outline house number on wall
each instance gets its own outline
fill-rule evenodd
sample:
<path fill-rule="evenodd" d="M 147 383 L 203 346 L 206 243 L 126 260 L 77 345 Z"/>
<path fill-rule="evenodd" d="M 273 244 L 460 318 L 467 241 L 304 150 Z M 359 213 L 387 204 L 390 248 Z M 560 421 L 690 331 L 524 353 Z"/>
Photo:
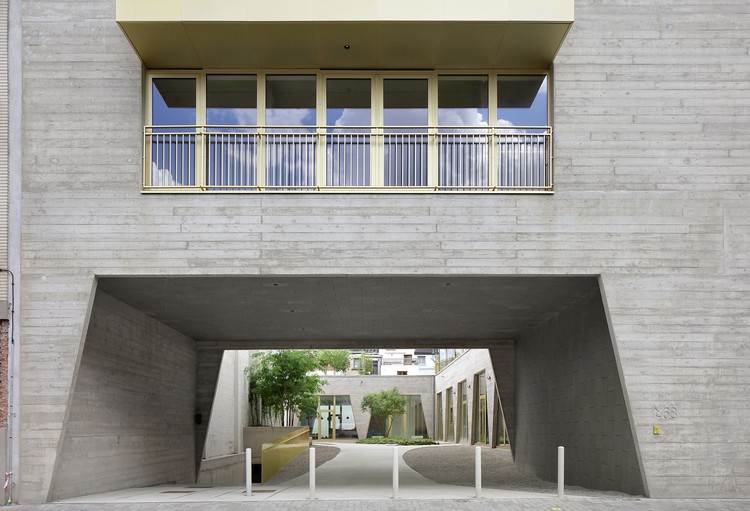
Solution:
<path fill-rule="evenodd" d="M 654 407 L 654 416 L 659 419 L 668 420 L 677 418 L 678 413 L 676 408 L 673 404 L 668 406 L 660 407 Z"/>

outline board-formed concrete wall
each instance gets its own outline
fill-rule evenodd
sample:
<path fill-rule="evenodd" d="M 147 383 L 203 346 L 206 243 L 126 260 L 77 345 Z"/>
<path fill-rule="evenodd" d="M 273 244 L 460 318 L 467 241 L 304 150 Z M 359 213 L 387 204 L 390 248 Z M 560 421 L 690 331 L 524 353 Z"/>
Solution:
<path fill-rule="evenodd" d="M 143 69 L 114 20 L 114 0 L 20 0 L 24 39 L 13 50 L 22 56 L 23 69 L 11 69 L 11 76 L 23 76 L 22 217 L 20 259 L 19 345 L 20 353 L 20 494 L 23 502 L 46 501 L 58 461 L 95 275 L 338 275 L 357 274 L 492 275 L 555 274 L 600 275 L 612 337 L 650 496 L 750 496 L 750 439 L 749 325 L 750 268 L 750 151 L 747 146 L 750 101 L 746 27 L 750 6 L 744 1 L 685 2 L 577 0 L 576 21 L 554 64 L 555 195 L 209 195 L 141 195 Z M 661 436 L 652 435 L 653 425 L 661 425 Z"/>
<path fill-rule="evenodd" d="M 61 451 L 50 497 L 55 500 L 109 490 L 171 482 L 195 482 L 194 436 L 194 415 L 196 404 L 196 350 L 192 340 L 102 292 L 97 292 L 75 385 Z"/>
<path fill-rule="evenodd" d="M 350 396 L 358 438 L 362 439 L 367 438 L 369 424 L 371 417 L 369 412 L 362 410 L 361 405 L 363 397 L 367 394 L 397 388 L 403 395 L 420 395 L 429 437 L 434 437 L 434 376 L 382 376 L 374 375 L 352 376 L 335 376 L 329 375 L 324 377 L 326 383 L 321 390 L 321 395 L 346 395 Z"/>
<path fill-rule="evenodd" d="M 244 371 L 250 362 L 250 351 L 224 351 L 220 369 L 206 437 L 203 459 L 207 459 L 243 453 L 243 429 L 248 426 L 248 387 L 247 378 Z"/>
<path fill-rule="evenodd" d="M 516 417 L 514 443 L 515 461 L 519 468 L 547 480 L 555 481 L 557 476 L 557 446 L 565 446 L 566 484 L 591 488 L 622 491 L 633 494 L 644 494 L 642 478 L 601 296 L 597 292 L 524 334 L 516 343 Z"/>

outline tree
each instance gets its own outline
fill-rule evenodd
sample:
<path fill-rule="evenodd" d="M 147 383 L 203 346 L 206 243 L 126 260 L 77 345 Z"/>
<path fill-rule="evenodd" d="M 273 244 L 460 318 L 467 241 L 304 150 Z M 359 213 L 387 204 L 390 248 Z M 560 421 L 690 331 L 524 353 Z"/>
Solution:
<path fill-rule="evenodd" d="M 363 397 L 361 407 L 363 411 L 369 411 L 372 417 L 376 419 L 388 420 L 388 428 L 385 436 L 389 437 L 393 419 L 393 417 L 404 414 L 406 410 L 406 398 L 401 394 L 397 388 L 392 389 L 366 395 Z"/>
<path fill-rule="evenodd" d="M 325 382 L 317 375 L 312 372 L 320 367 L 317 355 L 309 350 L 277 350 L 255 354 L 257 364 L 248 371 L 250 394 L 260 397 L 262 410 L 266 413 L 270 413 L 281 417 L 282 426 L 291 425 L 294 417 L 309 414 L 314 414 L 317 408 L 316 396 Z"/>
<path fill-rule="evenodd" d="M 358 372 L 361 375 L 369 375 L 373 374 L 374 369 L 373 358 L 370 354 L 362 353 L 360 356 L 360 362 Z"/>
<path fill-rule="evenodd" d="M 345 372 L 349 367 L 350 351 L 346 349 L 326 349 L 317 351 L 320 367 L 324 372 L 329 367 L 333 368 L 334 372 Z"/>

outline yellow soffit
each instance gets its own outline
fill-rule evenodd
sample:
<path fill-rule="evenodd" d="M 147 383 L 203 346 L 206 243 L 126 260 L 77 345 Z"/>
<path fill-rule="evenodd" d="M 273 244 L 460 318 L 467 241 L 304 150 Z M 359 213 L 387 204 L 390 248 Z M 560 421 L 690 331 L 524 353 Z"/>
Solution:
<path fill-rule="evenodd" d="M 116 19 L 143 62 L 150 69 L 284 68 L 359 69 L 544 68 L 551 64 L 573 21 L 574 0 L 371 0 L 366 2 L 353 0 L 278 0 L 270 2 L 242 0 L 116 0 Z"/>

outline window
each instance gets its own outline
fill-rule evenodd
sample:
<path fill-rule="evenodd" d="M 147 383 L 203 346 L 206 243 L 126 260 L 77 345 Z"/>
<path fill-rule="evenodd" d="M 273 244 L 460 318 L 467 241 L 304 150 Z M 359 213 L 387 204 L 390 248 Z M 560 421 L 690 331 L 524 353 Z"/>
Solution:
<path fill-rule="evenodd" d="M 302 128 L 316 126 L 316 77 L 312 75 L 269 75 L 266 79 L 266 123 L 270 127 L 266 140 L 266 186 L 270 189 L 302 190 L 316 186 L 316 148 L 318 139 L 314 130 Z"/>
<path fill-rule="evenodd" d="M 459 442 L 469 442 L 469 424 L 468 420 L 469 416 L 468 411 L 468 398 L 467 383 L 465 379 L 464 381 L 460 382 L 458 386 L 458 400 L 459 411 L 458 420 Z"/>
<path fill-rule="evenodd" d="M 332 191 L 363 190 L 452 192 L 457 191 L 552 191 L 548 73 L 512 74 L 495 73 L 455 74 L 436 72 L 311 72 L 293 74 L 182 72 L 150 73 L 147 98 L 149 107 L 144 134 L 145 151 L 144 187 L 146 191 L 271 191 Z"/>
<path fill-rule="evenodd" d="M 208 185 L 217 189 L 238 189 L 256 185 L 257 127 L 257 77 L 253 75 L 207 75 L 206 80 L 206 121 L 208 126 L 206 171 Z"/>
<path fill-rule="evenodd" d="M 446 403 L 445 408 L 445 421 L 446 427 L 445 442 L 453 442 L 455 438 L 455 431 L 454 396 L 452 387 L 448 387 L 445 394 Z"/>
<path fill-rule="evenodd" d="M 146 148 L 150 163 L 146 173 L 150 178 L 150 183 L 154 186 L 166 187 L 195 186 L 196 166 L 195 156 L 197 115 L 196 94 L 196 78 L 170 78 L 154 77 L 151 86 L 151 123 L 153 127 L 150 147 Z"/>
<path fill-rule="evenodd" d="M 426 364 L 426 356 L 422 355 L 420 355 L 416 358 L 418 358 L 418 364 L 421 366 L 425 366 Z"/>
<path fill-rule="evenodd" d="M 371 91 L 371 78 L 329 78 L 326 82 L 326 116 L 327 134 L 326 159 L 326 184 L 338 187 L 366 187 L 371 185 L 371 136 L 369 128 L 372 124 Z"/>
<path fill-rule="evenodd" d="M 436 396 L 436 411 L 435 415 L 436 419 L 436 433 L 435 438 L 438 440 L 442 440 L 444 437 L 444 429 L 443 425 L 444 421 L 443 412 L 443 397 L 442 392 L 438 392 Z"/>
<path fill-rule="evenodd" d="M 401 375 L 405 376 L 409 374 L 407 373 L 409 372 L 400 370 L 398 372 L 397 370 L 397 375 Z"/>
<path fill-rule="evenodd" d="M 486 373 L 483 371 L 475 375 L 474 380 L 474 433 L 473 431 L 475 443 L 489 444 L 488 425 L 487 390 Z"/>

